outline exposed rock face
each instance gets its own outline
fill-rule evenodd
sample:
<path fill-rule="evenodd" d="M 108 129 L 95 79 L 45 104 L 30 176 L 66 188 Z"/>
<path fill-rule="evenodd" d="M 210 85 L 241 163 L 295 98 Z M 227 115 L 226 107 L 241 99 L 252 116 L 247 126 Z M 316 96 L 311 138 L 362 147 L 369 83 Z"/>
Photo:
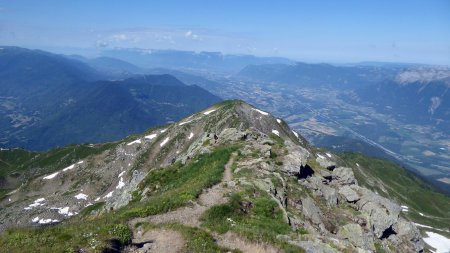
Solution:
<path fill-rule="evenodd" d="M 313 224 L 317 225 L 321 224 L 322 220 L 321 215 L 321 210 L 316 206 L 314 201 L 309 197 L 305 197 L 307 198 L 302 199 L 302 210 L 304 215 L 313 222 Z"/>
<path fill-rule="evenodd" d="M 344 239 L 348 239 L 354 246 L 364 249 L 375 250 L 374 244 L 372 239 L 370 235 L 364 233 L 363 230 L 360 225 L 356 224 L 347 224 L 340 228 L 338 233 L 337 236 Z"/>
<path fill-rule="evenodd" d="M 74 170 L 67 171 L 56 176 L 52 181 L 44 180 L 42 176 L 32 180 L 30 184 L 34 191 L 19 189 L 17 193 L 11 195 L 16 207 L 2 201 L 0 216 L 0 231 L 13 222 L 23 222 L 18 225 L 31 225 L 34 217 L 64 220 L 55 210 L 48 210 L 48 206 L 66 207 L 75 215 L 90 203 L 106 202 L 103 211 L 126 206 L 132 199 L 132 194 L 151 169 L 162 169 L 176 162 L 184 164 L 200 154 L 208 153 L 221 145 L 238 144 L 242 147 L 239 151 L 241 156 L 246 158 L 236 162 L 235 175 L 241 170 L 250 171 L 252 176 L 244 177 L 228 182 L 227 186 L 234 189 L 250 185 L 269 195 L 277 204 L 274 209 L 281 210 L 283 214 L 283 220 L 295 230 L 300 230 L 302 235 L 295 238 L 284 235 L 277 236 L 292 244 L 301 246 L 308 252 L 371 252 L 375 250 L 374 243 L 388 243 L 400 252 L 422 251 L 423 243 L 419 232 L 414 225 L 399 216 L 401 210 L 400 206 L 358 185 L 352 169 L 347 167 L 337 167 L 335 161 L 320 155 L 316 160 L 320 166 L 314 163 L 308 164 L 314 153 L 310 147 L 300 145 L 299 139 L 286 125 L 279 122 L 273 117 L 242 102 L 238 102 L 232 106 L 217 106 L 205 112 L 188 117 L 181 122 L 172 124 L 165 129 L 155 129 L 132 141 L 122 142 L 100 155 L 91 157 L 84 162 L 74 166 Z M 87 194 L 87 199 L 78 199 L 63 194 L 72 191 Z M 16 211 L 25 217 L 7 220 L 5 216 Z M 32 212 L 23 208 L 34 204 Z M 36 202 L 40 197 L 45 197 L 45 201 Z M 94 181 L 90 178 L 102 178 L 98 181 Z M 246 207 L 251 208 L 252 203 L 247 203 Z M 145 196 L 145 189 L 140 195 Z M 326 157 L 333 157 L 327 153 Z"/>
<path fill-rule="evenodd" d="M 355 202 L 359 200 L 360 198 L 358 194 L 349 186 L 347 185 L 343 185 L 339 190 L 339 194 L 342 195 L 347 202 Z"/>
<path fill-rule="evenodd" d="M 355 184 L 356 182 L 353 172 L 351 168 L 343 167 L 337 167 L 339 168 L 335 168 L 332 172 L 332 180 L 338 184 L 341 185 L 346 185 Z"/>

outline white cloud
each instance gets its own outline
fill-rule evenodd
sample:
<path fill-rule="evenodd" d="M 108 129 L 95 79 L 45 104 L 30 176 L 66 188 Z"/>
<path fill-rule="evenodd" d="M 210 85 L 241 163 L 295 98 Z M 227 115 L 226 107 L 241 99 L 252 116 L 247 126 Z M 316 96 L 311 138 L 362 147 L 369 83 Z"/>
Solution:
<path fill-rule="evenodd" d="M 129 40 L 129 38 L 126 34 L 122 33 L 120 34 L 115 34 L 111 36 L 112 39 L 116 41 L 125 41 Z"/>
<path fill-rule="evenodd" d="M 200 36 L 194 33 L 193 32 L 192 30 L 188 30 L 184 35 L 185 35 L 185 38 L 195 40 L 203 40 L 199 37 Z"/>

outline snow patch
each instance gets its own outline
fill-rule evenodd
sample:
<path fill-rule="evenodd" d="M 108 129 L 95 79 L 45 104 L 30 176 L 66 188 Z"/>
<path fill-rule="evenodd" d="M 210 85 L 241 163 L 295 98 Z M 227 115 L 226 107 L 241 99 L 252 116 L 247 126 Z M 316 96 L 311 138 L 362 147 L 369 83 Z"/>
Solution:
<path fill-rule="evenodd" d="M 125 185 L 124 181 L 123 183 L 123 178 L 121 177 L 119 182 L 117 186 L 116 185 L 116 189 L 120 189 L 124 187 Z"/>
<path fill-rule="evenodd" d="M 193 132 L 191 132 L 188 138 L 189 140 L 192 139 L 193 135 L 194 136 Z"/>
<path fill-rule="evenodd" d="M 167 131 L 167 129 L 164 129 L 159 132 L 162 133 L 163 133 Z"/>
<path fill-rule="evenodd" d="M 401 205 L 402 211 L 404 212 L 408 212 L 409 211 L 409 207 L 404 205 Z"/>
<path fill-rule="evenodd" d="M 85 162 L 82 160 L 78 162 L 77 163 L 77 164 L 81 164 Z"/>
<path fill-rule="evenodd" d="M 127 144 L 129 146 L 135 144 L 140 144 L 141 142 L 141 140 L 139 139 L 136 140 L 131 142 Z"/>
<path fill-rule="evenodd" d="M 330 158 L 332 158 L 332 155 L 328 153 L 325 154 Z"/>
<path fill-rule="evenodd" d="M 424 214 L 420 212 L 419 211 L 419 215 L 424 216 Z"/>
<path fill-rule="evenodd" d="M 450 239 L 445 237 L 445 236 L 432 232 L 426 231 L 428 232 L 425 232 L 428 237 L 424 237 L 423 239 L 427 244 L 436 249 L 435 251 L 431 250 L 432 252 L 437 253 L 446 253 L 450 252 Z"/>
<path fill-rule="evenodd" d="M 24 210 L 30 210 L 34 208 L 35 207 L 42 206 L 46 204 L 41 202 L 44 202 L 45 200 L 44 198 L 40 198 L 38 199 L 37 199 L 31 204 L 24 208 Z"/>
<path fill-rule="evenodd" d="M 299 138 L 298 132 L 297 134 L 296 132 L 292 130 L 293 134 L 298 138 Z"/>
<path fill-rule="evenodd" d="M 283 122 L 279 119 L 276 119 L 279 124 L 281 124 Z"/>
<path fill-rule="evenodd" d="M 143 138 L 148 139 L 150 140 L 153 139 L 158 135 L 156 134 L 151 134 L 149 135 L 148 135 Z"/>
<path fill-rule="evenodd" d="M 160 147 L 163 147 L 169 140 L 168 136 L 167 138 L 162 141 L 164 142 L 161 142 Z"/>
<path fill-rule="evenodd" d="M 36 217 L 32 219 L 33 224 L 34 223 L 37 223 L 39 221 L 39 217 Z"/>
<path fill-rule="evenodd" d="M 83 199 L 86 200 L 87 200 L 88 196 L 88 195 L 81 193 L 78 194 L 74 196 L 74 197 L 79 200 Z"/>
<path fill-rule="evenodd" d="M 74 213 L 69 211 L 69 207 L 67 205 L 66 207 L 58 208 L 59 207 L 51 208 L 51 210 L 57 210 L 59 214 L 69 217 L 74 215 Z"/>
<path fill-rule="evenodd" d="M 317 157 L 322 159 L 326 158 L 320 154 L 317 154 Z"/>
<path fill-rule="evenodd" d="M 52 179 L 58 175 L 59 173 L 60 172 L 56 172 L 47 176 L 43 177 L 43 179 L 47 180 Z"/>
<path fill-rule="evenodd" d="M 277 130 L 272 130 L 272 133 L 278 136 L 280 136 L 279 131 Z"/>
<path fill-rule="evenodd" d="M 181 126 L 189 123 L 193 121 L 194 120 L 190 120 L 188 121 L 184 121 L 186 122 L 179 123 L 179 126 Z"/>
<path fill-rule="evenodd" d="M 104 199 L 107 198 L 113 197 L 112 196 L 114 191 L 112 191 L 110 192 L 103 197 Z"/>
<path fill-rule="evenodd" d="M 100 199 L 100 197 L 98 197 L 93 201 L 99 201 Z"/>
<path fill-rule="evenodd" d="M 118 176 L 118 178 L 121 178 L 125 173 L 125 171 L 122 171 Z"/>
<path fill-rule="evenodd" d="M 37 222 L 40 224 L 45 224 L 56 223 L 60 221 L 55 219 L 54 220 L 50 219 L 41 219 Z"/>
<path fill-rule="evenodd" d="M 359 163 L 356 163 L 356 166 L 359 167 L 360 167 Z"/>
<path fill-rule="evenodd" d="M 73 164 L 63 169 L 64 173 L 65 172 L 69 170 L 72 170 L 74 168 L 75 164 Z"/>
<path fill-rule="evenodd" d="M 210 110 L 203 112 L 204 115 L 208 115 L 213 112 L 217 110 L 218 109 L 214 109 Z"/>
<path fill-rule="evenodd" d="M 258 110 L 260 109 L 252 108 L 252 110 L 259 112 L 259 113 L 264 115 L 268 115 L 268 113 L 264 111 Z"/>

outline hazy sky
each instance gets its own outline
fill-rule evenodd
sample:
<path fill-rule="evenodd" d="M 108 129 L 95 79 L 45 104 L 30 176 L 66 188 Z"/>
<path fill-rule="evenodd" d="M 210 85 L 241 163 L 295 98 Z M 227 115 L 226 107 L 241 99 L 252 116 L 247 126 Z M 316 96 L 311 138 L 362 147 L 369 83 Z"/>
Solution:
<path fill-rule="evenodd" d="M 351 62 L 362 61 L 379 61 L 412 62 L 450 65 L 450 1 L 420 0 L 330 1 L 292 1 L 284 0 L 232 1 L 190 1 L 184 0 L 176 1 L 74 0 L 70 1 L 58 0 L 0 0 L 0 45 L 14 45 L 26 47 L 48 49 L 61 52 L 69 52 L 76 48 L 97 49 L 119 47 L 133 47 L 157 49 L 172 49 L 202 51 L 219 51 L 227 53 L 240 53 L 267 56 L 282 56 L 305 61 Z"/>

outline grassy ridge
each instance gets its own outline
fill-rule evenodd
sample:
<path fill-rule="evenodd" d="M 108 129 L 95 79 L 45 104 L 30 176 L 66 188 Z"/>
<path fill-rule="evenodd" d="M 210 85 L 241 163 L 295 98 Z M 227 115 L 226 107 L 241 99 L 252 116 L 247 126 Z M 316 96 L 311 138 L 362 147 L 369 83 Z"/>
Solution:
<path fill-rule="evenodd" d="M 97 217 L 83 216 L 87 211 L 78 216 L 59 224 L 38 228 L 29 228 L 11 229 L 0 236 L 0 244 L 6 252 L 75 252 L 79 249 L 89 249 L 95 252 L 100 252 L 109 245 L 108 241 L 115 238 L 125 245 L 131 238 L 131 231 L 125 223 L 132 217 L 149 215 L 168 211 L 184 205 L 198 197 L 202 190 L 220 182 L 225 166 L 231 155 L 237 148 L 237 146 L 216 148 L 212 153 L 201 155 L 195 158 L 188 164 L 184 166 L 177 164 L 164 169 L 152 170 L 141 184 L 139 188 L 151 187 L 148 198 L 144 202 L 136 201 L 121 209 L 107 213 Z M 213 242 L 212 237 L 204 231 L 173 225 L 192 243 L 187 246 L 194 252 L 208 252 L 208 249 L 217 249 L 221 251 Z M 101 208 L 101 203 L 91 208 Z M 207 240 L 208 244 L 204 244 L 202 240 Z"/>
<path fill-rule="evenodd" d="M 202 217 L 202 225 L 212 230 L 222 234 L 231 231 L 239 234 L 253 241 L 265 242 L 276 245 L 286 252 L 305 252 L 300 248 L 277 239 L 277 235 L 288 235 L 292 233 L 291 227 L 283 220 L 283 215 L 277 204 L 267 193 L 254 189 L 249 189 L 240 193 L 232 195 L 228 203 L 214 206 L 207 210 Z"/>
<path fill-rule="evenodd" d="M 432 189 L 423 181 L 419 178 L 398 165 L 392 162 L 380 159 L 371 158 L 357 153 L 345 153 L 340 155 L 345 165 L 354 168 L 355 176 L 360 184 L 384 196 L 395 200 L 402 205 L 409 206 L 409 212 L 403 213 L 416 222 L 422 224 L 438 228 L 448 229 L 450 226 L 450 198 Z M 356 167 L 356 162 L 360 165 Z M 373 181 L 374 179 L 379 181 Z M 382 189 L 387 191 L 386 193 Z"/>

